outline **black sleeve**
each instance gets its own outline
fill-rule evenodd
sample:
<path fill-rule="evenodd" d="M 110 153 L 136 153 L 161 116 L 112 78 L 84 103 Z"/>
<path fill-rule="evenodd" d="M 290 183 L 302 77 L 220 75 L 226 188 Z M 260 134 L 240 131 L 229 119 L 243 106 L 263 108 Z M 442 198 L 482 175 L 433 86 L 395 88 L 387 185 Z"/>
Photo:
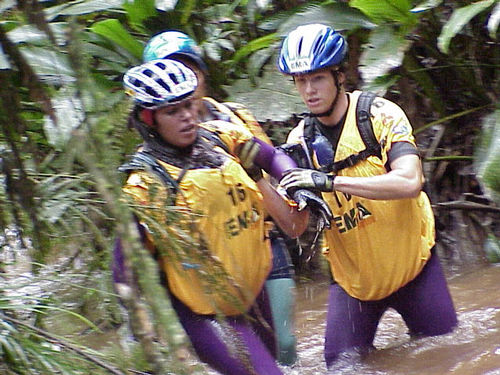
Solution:
<path fill-rule="evenodd" d="M 392 143 L 391 147 L 388 153 L 388 159 L 386 164 L 386 168 L 389 172 L 391 162 L 402 156 L 412 154 L 419 155 L 418 149 L 412 144 L 408 142 L 401 141 Z"/>

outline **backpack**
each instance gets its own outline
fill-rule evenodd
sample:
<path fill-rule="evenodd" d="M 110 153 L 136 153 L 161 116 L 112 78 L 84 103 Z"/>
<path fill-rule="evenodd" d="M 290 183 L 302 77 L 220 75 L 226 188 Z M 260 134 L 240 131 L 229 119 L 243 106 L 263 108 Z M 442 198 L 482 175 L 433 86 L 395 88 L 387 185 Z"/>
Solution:
<path fill-rule="evenodd" d="M 332 162 L 327 168 L 327 172 L 337 172 L 348 167 L 355 165 L 361 161 L 366 159 L 370 156 L 375 156 L 381 159 L 381 146 L 374 133 L 370 115 L 370 108 L 376 96 L 373 92 L 362 92 L 358 99 L 356 107 L 356 121 L 359 133 L 365 146 L 365 149 L 342 160 L 336 162 Z M 301 144 L 285 144 L 279 147 L 292 158 L 301 168 L 315 168 L 312 164 L 312 155 L 314 135 L 315 128 L 312 122 L 313 118 L 309 116 L 304 118 L 304 129 L 303 131 L 305 143 L 307 150 L 304 150 Z"/>

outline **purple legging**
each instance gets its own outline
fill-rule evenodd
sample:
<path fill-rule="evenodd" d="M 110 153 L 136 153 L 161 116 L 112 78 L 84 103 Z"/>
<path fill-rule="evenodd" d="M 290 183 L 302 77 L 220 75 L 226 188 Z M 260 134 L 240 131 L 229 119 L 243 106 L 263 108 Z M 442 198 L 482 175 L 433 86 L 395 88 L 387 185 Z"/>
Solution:
<path fill-rule="evenodd" d="M 375 301 L 361 301 L 350 296 L 337 284 L 332 284 L 330 288 L 325 339 L 325 358 L 327 367 L 331 366 L 338 358 L 341 353 L 347 353 L 354 349 L 358 352 L 363 352 L 373 347 L 373 342 L 378 324 L 384 312 L 389 308 L 395 309 L 402 317 L 412 335 L 434 336 L 451 332 L 457 324 L 457 318 L 455 310 L 443 271 L 437 254 L 433 251 L 431 257 L 419 275 L 412 281 L 391 295 L 381 300 Z"/>
<path fill-rule="evenodd" d="M 212 316 L 195 314 L 187 306 L 171 295 L 172 306 L 178 314 L 179 319 L 191 341 L 192 345 L 200 359 L 222 374 L 233 375 L 283 375 L 270 352 L 276 353 L 275 341 L 273 333 L 269 306 L 266 295 L 261 292 L 256 303 L 260 312 L 256 315 L 254 307 L 250 312 L 250 319 L 241 316 L 224 318 L 229 330 L 221 328 L 221 324 Z M 249 355 L 253 370 L 249 370 L 235 352 L 238 346 L 237 341 Z M 263 318 L 271 326 L 266 328 L 265 324 L 261 323 Z"/>

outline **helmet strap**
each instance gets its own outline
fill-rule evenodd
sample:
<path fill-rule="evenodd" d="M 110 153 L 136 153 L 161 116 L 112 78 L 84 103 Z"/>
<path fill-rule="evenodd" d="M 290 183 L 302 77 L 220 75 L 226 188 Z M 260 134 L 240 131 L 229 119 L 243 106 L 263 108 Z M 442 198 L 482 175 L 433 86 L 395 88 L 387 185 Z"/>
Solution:
<path fill-rule="evenodd" d="M 154 110 L 150 109 L 141 109 L 139 113 L 139 119 L 146 124 L 150 126 L 153 126 L 154 124 Z"/>

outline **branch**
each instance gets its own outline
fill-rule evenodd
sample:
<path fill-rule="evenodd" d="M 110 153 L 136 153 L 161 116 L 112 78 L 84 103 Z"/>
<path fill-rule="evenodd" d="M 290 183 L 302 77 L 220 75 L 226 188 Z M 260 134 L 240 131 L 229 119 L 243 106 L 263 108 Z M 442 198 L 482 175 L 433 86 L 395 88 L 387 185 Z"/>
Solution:
<path fill-rule="evenodd" d="M 491 212 L 495 213 L 500 214 L 500 208 L 498 207 L 473 202 L 461 201 L 452 201 L 439 203 L 432 205 L 433 208 L 442 209 L 453 210 L 457 209 L 462 210 L 474 210 Z"/>
<path fill-rule="evenodd" d="M 82 350 L 75 346 L 69 343 L 55 337 L 49 333 L 31 325 L 29 325 L 18 320 L 7 316 L 3 314 L 0 314 L 1 319 L 9 321 L 17 325 L 22 326 L 28 329 L 45 338 L 49 341 L 55 343 L 73 351 L 87 360 L 103 368 L 112 374 L 117 375 L 126 375 L 117 369 L 86 353 Z"/>

